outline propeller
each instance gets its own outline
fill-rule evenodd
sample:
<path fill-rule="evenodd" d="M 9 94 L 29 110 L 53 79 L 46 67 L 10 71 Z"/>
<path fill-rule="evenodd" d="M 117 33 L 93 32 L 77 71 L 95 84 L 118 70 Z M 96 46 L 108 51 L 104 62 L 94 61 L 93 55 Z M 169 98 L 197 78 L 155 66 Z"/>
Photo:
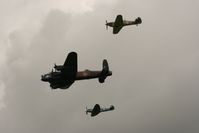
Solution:
<path fill-rule="evenodd" d="M 86 114 L 87 116 L 88 112 L 87 110 L 88 110 L 86 106 Z"/>
<path fill-rule="evenodd" d="M 106 30 L 108 30 L 108 23 L 106 19 Z"/>

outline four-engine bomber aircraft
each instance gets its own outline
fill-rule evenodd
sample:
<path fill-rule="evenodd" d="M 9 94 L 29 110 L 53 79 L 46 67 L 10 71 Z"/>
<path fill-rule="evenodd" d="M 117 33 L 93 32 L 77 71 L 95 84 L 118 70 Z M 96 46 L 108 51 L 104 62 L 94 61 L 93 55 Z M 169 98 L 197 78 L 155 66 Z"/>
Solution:
<path fill-rule="evenodd" d="M 116 20 L 115 18 L 115 22 L 107 22 L 106 20 L 106 29 L 108 29 L 108 26 L 113 27 L 113 34 L 117 34 L 122 28 L 124 26 L 133 25 L 137 25 L 137 27 L 139 23 L 140 25 L 142 22 L 141 18 L 139 16 L 136 20 L 135 18 L 135 21 L 131 21 L 123 20 L 123 19 L 122 15 L 117 15 Z"/>
<path fill-rule="evenodd" d="M 86 107 L 86 114 L 91 113 L 91 117 L 95 116 L 102 112 L 111 111 L 115 109 L 113 105 L 112 105 L 108 108 L 101 108 L 99 104 L 96 104 L 93 109 L 87 109 Z"/>
<path fill-rule="evenodd" d="M 75 80 L 79 80 L 88 79 L 98 78 L 99 82 L 102 83 L 104 82 L 107 76 L 111 76 L 112 74 L 112 73 L 109 69 L 108 63 L 106 59 L 103 60 L 103 67 L 102 71 L 93 71 L 87 70 L 79 72 L 76 70 L 78 69 L 77 62 L 77 54 L 76 52 L 72 52 L 70 53 L 69 53 L 63 65 L 55 65 L 54 67 L 55 71 L 54 72 L 52 68 L 52 72 L 49 73 L 41 76 L 41 80 L 45 82 L 49 82 L 52 89 L 58 89 L 56 88 L 66 89 L 70 87 L 74 82 Z"/>

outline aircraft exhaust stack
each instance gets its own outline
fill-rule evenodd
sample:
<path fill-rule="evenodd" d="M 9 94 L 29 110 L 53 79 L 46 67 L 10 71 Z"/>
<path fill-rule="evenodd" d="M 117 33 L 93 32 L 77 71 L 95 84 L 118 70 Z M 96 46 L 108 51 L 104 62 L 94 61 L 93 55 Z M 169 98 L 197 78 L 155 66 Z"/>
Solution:
<path fill-rule="evenodd" d="M 100 83 L 104 83 L 105 80 L 107 76 L 113 75 L 112 74 L 111 70 L 110 72 L 109 69 L 108 63 L 106 59 L 103 60 L 103 65 L 102 66 L 103 68 L 101 72 L 101 75 L 98 80 L 99 80 Z"/>

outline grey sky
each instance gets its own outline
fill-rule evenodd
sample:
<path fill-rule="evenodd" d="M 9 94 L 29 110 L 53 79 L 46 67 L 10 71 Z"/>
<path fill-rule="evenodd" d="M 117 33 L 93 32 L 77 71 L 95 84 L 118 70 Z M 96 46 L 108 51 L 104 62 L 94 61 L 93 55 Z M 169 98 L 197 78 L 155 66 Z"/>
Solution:
<path fill-rule="evenodd" d="M 119 132 L 128 133 L 199 133 L 199 115 L 199 91 L 198 87 L 199 71 L 199 50 L 198 41 L 199 30 L 197 26 L 199 22 L 198 12 L 199 4 L 197 0 L 184 1 L 176 0 L 153 0 L 149 1 L 143 0 L 112 0 L 108 1 L 104 0 L 60 0 L 59 2 L 54 0 L 48 1 L 46 0 L 38 1 L 10 0 L 8 1 L 0 1 L 0 54 L 1 52 L 0 61 L 0 131 L 4 133 L 56 133 L 54 132 L 63 133 L 67 132 L 74 133 L 82 133 L 92 132 L 99 133 L 104 132 L 115 133 Z M 108 77 L 104 84 L 99 84 L 97 80 L 93 80 L 76 82 L 67 90 L 51 90 L 48 84 L 40 81 L 41 74 L 46 73 L 53 67 L 53 63 L 62 64 L 67 55 L 71 51 L 78 51 L 79 70 L 90 69 L 95 70 L 101 69 L 102 65 L 102 60 L 106 58 L 113 73 L 112 77 Z M 124 27 L 118 35 L 113 35 L 111 28 L 105 30 L 105 20 L 113 21 L 117 14 L 122 14 L 125 19 L 133 20 L 139 16 L 143 19 L 143 23 L 137 27 L 136 26 Z M 97 103 L 103 106 L 115 105 L 116 110 L 108 113 L 100 114 L 93 118 L 85 115 L 85 106 L 91 107 Z"/>

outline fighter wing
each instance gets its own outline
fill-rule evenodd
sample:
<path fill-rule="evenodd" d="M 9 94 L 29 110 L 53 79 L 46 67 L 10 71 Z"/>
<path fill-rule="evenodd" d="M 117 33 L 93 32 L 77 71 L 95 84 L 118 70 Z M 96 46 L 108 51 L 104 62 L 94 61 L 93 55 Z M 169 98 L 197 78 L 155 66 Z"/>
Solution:
<path fill-rule="evenodd" d="M 113 34 L 116 34 L 121 30 L 123 26 L 118 26 L 120 27 L 113 27 Z"/>
<path fill-rule="evenodd" d="M 77 53 L 76 52 L 73 52 L 69 53 L 65 61 L 63 66 L 62 73 L 66 76 L 71 79 L 74 79 L 76 77 L 77 69 Z"/>
<path fill-rule="evenodd" d="M 98 104 L 96 104 L 93 109 L 91 113 L 91 116 L 95 116 L 100 113 L 101 109 L 100 110 L 100 105 Z"/>
<path fill-rule="evenodd" d="M 123 19 L 122 15 L 117 15 L 116 20 L 115 18 L 114 26 L 119 27 L 123 25 Z"/>
<path fill-rule="evenodd" d="M 123 19 L 122 15 L 117 15 L 116 19 L 115 20 L 113 30 L 113 34 L 116 34 L 122 29 L 123 25 Z"/>

